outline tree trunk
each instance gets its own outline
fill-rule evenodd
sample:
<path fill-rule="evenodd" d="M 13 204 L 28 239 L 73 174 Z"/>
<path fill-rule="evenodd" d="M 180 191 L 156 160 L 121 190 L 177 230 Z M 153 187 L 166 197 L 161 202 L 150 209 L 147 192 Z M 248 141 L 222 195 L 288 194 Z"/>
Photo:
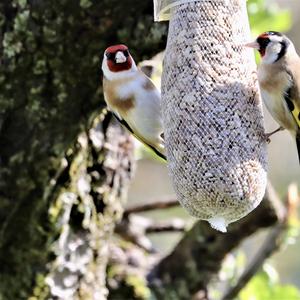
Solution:
<path fill-rule="evenodd" d="M 71 153 L 71 157 L 67 157 L 68 163 L 65 163 L 66 169 L 62 171 L 68 179 L 65 187 L 60 189 L 60 193 L 49 209 L 49 216 L 52 223 L 56 224 L 58 237 L 51 249 L 55 259 L 48 264 L 50 272 L 39 278 L 42 283 L 34 292 L 34 296 L 48 295 L 49 291 L 43 287 L 43 280 L 50 288 L 50 296 L 56 296 L 60 299 L 106 299 L 107 295 L 106 282 L 106 266 L 108 258 L 110 238 L 113 232 L 116 222 L 120 220 L 123 210 L 123 203 L 126 198 L 126 194 L 133 166 L 133 146 L 131 138 L 121 130 L 118 124 L 111 124 L 105 129 L 106 119 L 111 115 L 101 116 L 94 121 L 94 125 L 87 133 L 81 133 L 78 138 L 76 150 Z"/>
<path fill-rule="evenodd" d="M 93 124 L 92 120 L 103 110 L 104 105 L 100 85 L 100 65 L 103 51 L 108 45 L 121 42 L 128 44 L 137 60 L 155 53 L 162 49 L 166 33 L 166 26 L 152 23 L 152 1 L 113 0 L 97 1 L 83 0 L 79 1 L 67 0 L 61 1 L 39 0 L 15 0 L 0 2 L 0 62 L 1 66 L 0 83 L 0 264 L 0 299 L 24 299 L 34 294 L 38 299 L 56 295 L 62 298 L 100 299 L 105 297 L 106 244 L 109 236 L 122 211 L 121 205 L 131 172 L 132 160 L 131 143 L 117 125 L 111 123 L 109 115 L 102 114 Z M 69 249 L 78 254 L 75 258 L 69 253 Z"/>

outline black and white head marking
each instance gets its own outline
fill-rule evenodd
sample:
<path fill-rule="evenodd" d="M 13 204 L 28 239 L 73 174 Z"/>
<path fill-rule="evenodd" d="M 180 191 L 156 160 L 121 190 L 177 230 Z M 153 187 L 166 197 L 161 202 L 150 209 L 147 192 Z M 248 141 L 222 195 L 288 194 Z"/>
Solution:
<path fill-rule="evenodd" d="M 258 51 L 259 51 L 262 57 L 262 59 L 263 63 L 270 64 L 276 63 L 286 55 L 290 42 L 288 38 L 284 35 L 281 33 L 273 31 L 269 31 L 262 34 L 257 38 L 256 42 L 258 43 L 259 47 Z"/>

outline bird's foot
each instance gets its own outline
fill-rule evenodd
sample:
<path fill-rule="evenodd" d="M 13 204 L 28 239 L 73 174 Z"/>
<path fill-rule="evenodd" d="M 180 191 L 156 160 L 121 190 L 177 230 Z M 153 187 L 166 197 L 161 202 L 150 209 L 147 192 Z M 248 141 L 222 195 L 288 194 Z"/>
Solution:
<path fill-rule="evenodd" d="M 280 126 L 280 127 L 273 131 L 269 133 L 265 133 L 264 136 L 265 139 L 267 143 L 270 143 L 271 142 L 270 137 L 274 134 L 280 131 L 284 130 L 284 128 Z"/>

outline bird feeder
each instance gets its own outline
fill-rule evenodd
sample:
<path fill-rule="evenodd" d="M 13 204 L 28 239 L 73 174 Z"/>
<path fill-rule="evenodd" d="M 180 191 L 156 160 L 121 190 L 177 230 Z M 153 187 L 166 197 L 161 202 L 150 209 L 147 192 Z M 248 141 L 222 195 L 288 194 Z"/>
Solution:
<path fill-rule="evenodd" d="M 255 59 L 252 51 L 242 46 L 251 39 L 245 0 L 210 0 L 186 1 L 158 0 L 154 2 L 156 20 L 165 20 L 170 19 L 167 45 L 164 59 L 162 81 L 162 106 L 164 122 L 164 133 L 169 171 L 176 193 L 181 204 L 191 215 L 209 222 L 213 228 L 225 232 L 228 224 L 243 217 L 256 208 L 262 199 L 266 188 L 266 144 L 263 125 L 262 104 L 258 88 Z"/>

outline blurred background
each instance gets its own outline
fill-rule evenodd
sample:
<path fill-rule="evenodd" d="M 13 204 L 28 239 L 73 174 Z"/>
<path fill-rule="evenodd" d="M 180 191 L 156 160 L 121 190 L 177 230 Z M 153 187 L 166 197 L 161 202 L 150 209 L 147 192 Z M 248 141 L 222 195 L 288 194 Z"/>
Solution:
<path fill-rule="evenodd" d="M 296 0 L 250 0 L 247 2 L 253 39 L 260 33 L 269 30 L 280 31 L 286 33 L 293 41 L 297 49 L 300 49 L 300 37 L 299 33 L 300 23 L 300 1 Z M 154 199 L 158 199 L 165 195 L 174 195 L 173 188 L 168 176 L 168 171 L 165 164 L 158 160 L 141 145 L 137 142 L 136 156 L 139 158 L 135 177 L 131 185 L 128 200 L 128 205 L 145 202 L 150 202 Z M 288 186 L 292 182 L 296 182 L 299 188 L 300 180 L 300 170 L 295 142 L 287 131 L 282 131 L 271 137 L 271 142 L 268 146 L 269 178 L 278 193 L 282 198 L 286 195 Z M 287 247 L 272 257 L 270 264 L 266 264 L 264 272 L 269 275 L 269 280 L 274 280 L 286 284 L 292 284 L 296 286 L 300 289 L 300 257 L 299 253 L 300 245 L 300 239 L 298 235 L 298 229 L 287 238 Z M 182 234 L 174 233 L 152 235 L 152 240 L 157 248 L 167 254 L 179 239 Z M 151 213 L 151 217 L 161 219 L 178 216 L 187 220 L 192 224 L 195 220 L 186 213 L 183 209 L 178 207 L 178 208 Z M 257 242 L 261 241 L 264 234 L 247 242 L 242 251 L 236 252 L 235 261 L 239 260 L 246 264 L 246 257 L 251 257 L 250 253 L 254 253 L 257 246 Z M 258 290 L 261 284 L 265 283 L 263 275 L 259 274 L 253 279 L 244 293 L 241 297 L 245 299 L 250 299 L 248 292 L 253 296 L 250 289 Z M 153 79 L 159 87 L 160 80 L 162 53 L 153 59 L 154 65 Z M 278 127 L 264 107 L 266 133 L 272 131 Z M 290 296 L 285 292 L 285 296 L 279 300 L 300 299 Z M 261 276 L 261 281 L 257 280 Z"/>

